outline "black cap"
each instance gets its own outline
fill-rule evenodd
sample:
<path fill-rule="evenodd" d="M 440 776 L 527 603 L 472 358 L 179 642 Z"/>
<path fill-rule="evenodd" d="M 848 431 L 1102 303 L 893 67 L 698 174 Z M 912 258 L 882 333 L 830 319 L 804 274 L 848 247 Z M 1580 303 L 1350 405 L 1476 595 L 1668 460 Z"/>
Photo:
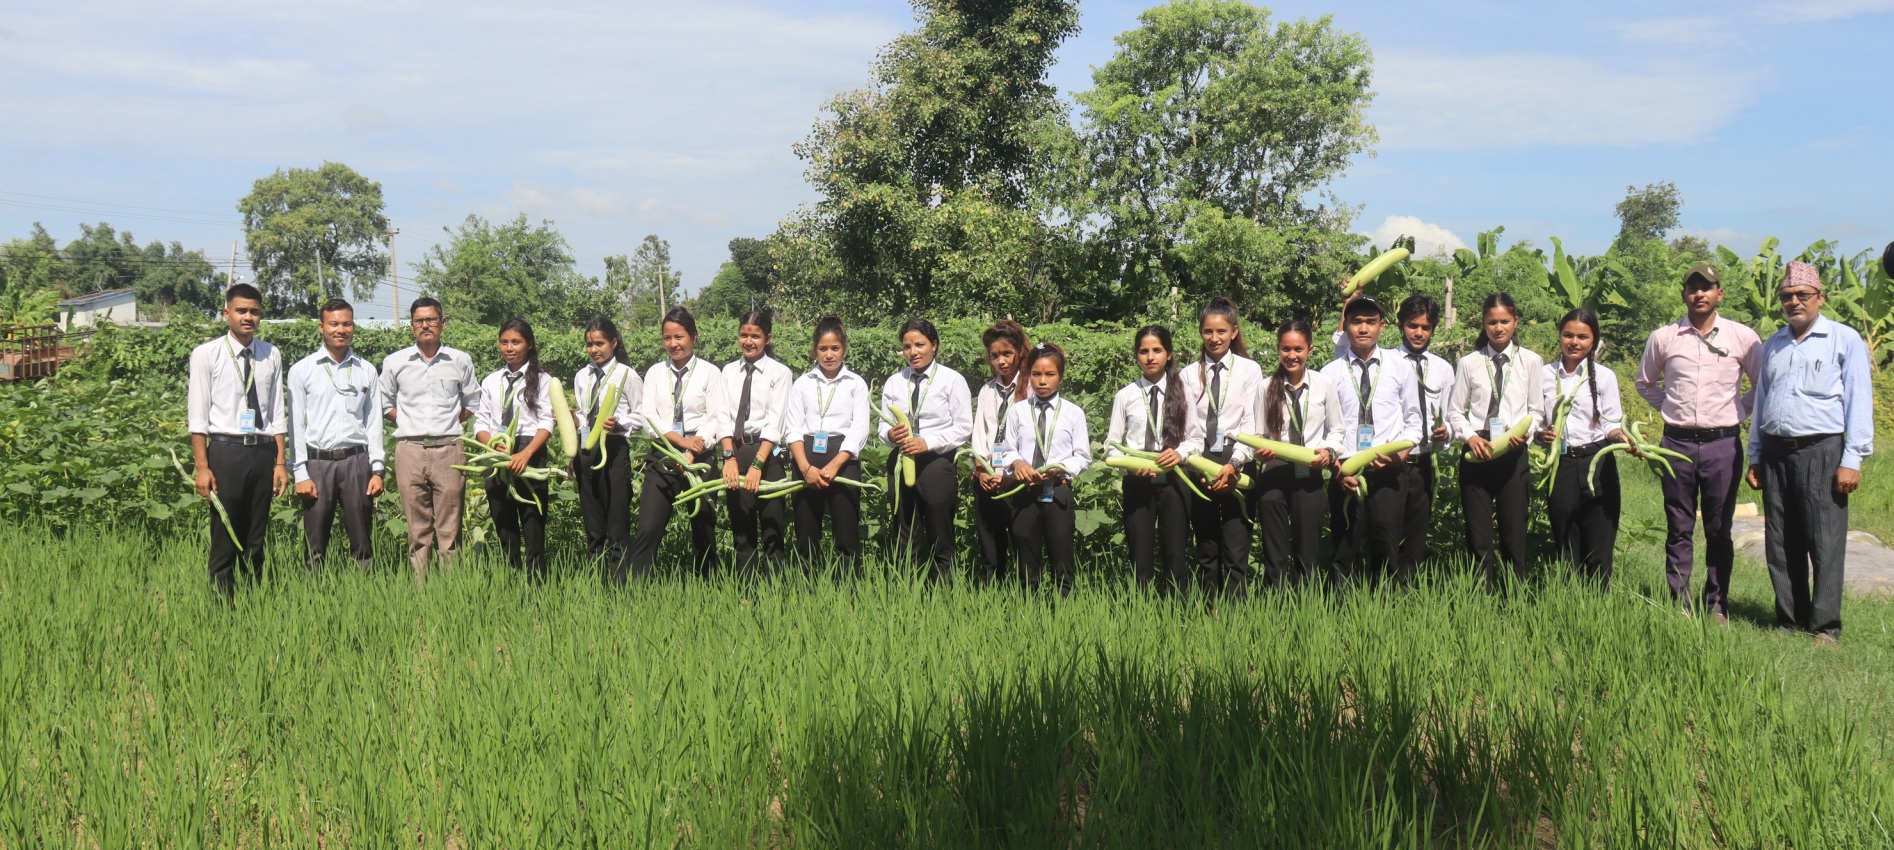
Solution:
<path fill-rule="evenodd" d="M 1386 309 L 1379 301 L 1363 293 L 1345 304 L 1343 315 L 1344 320 L 1358 315 L 1369 314 L 1386 316 Z"/>
<path fill-rule="evenodd" d="M 1884 250 L 1881 260 L 1884 273 L 1890 277 L 1894 277 L 1894 242 L 1890 242 Z"/>

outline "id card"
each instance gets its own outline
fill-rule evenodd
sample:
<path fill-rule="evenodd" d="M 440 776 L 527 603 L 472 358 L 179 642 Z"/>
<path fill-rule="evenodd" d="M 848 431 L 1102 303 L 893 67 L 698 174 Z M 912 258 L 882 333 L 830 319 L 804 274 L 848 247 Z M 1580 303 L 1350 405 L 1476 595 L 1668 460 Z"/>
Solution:
<path fill-rule="evenodd" d="M 826 454 L 829 450 L 829 435 L 827 432 L 814 435 L 811 445 L 811 451 L 820 454 Z"/>
<path fill-rule="evenodd" d="M 1055 485 L 1051 482 L 1043 483 L 1037 500 L 1042 503 L 1050 503 L 1054 501 L 1054 489 Z"/>
<path fill-rule="evenodd" d="M 1489 440 L 1496 440 L 1502 437 L 1508 431 L 1508 424 L 1503 420 L 1497 417 L 1489 420 L 1488 426 Z"/>
<path fill-rule="evenodd" d="M 1213 453 L 1219 453 L 1225 450 L 1226 446 L 1226 440 L 1224 431 L 1219 429 L 1214 433 L 1212 442 L 1208 450 Z"/>
<path fill-rule="evenodd" d="M 1002 459 L 1003 453 L 1000 448 L 996 447 L 991 451 L 989 463 L 992 468 L 996 470 L 1003 469 Z"/>
<path fill-rule="evenodd" d="M 247 435 L 256 433 L 256 410 L 246 409 L 240 412 L 239 433 Z"/>
<path fill-rule="evenodd" d="M 684 423 L 681 419 L 674 421 L 672 426 L 671 431 L 683 437 L 686 433 Z"/>
<path fill-rule="evenodd" d="M 1358 426 L 1357 451 L 1365 451 L 1374 447 L 1374 428 L 1371 424 Z"/>

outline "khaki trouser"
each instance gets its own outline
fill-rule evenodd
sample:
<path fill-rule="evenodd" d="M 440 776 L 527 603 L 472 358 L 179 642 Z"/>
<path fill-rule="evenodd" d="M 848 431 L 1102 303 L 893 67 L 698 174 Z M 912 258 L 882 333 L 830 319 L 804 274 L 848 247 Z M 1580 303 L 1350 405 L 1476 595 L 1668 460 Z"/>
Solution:
<path fill-rule="evenodd" d="M 464 507 L 465 485 L 463 473 L 451 467 L 465 464 L 465 455 L 458 441 L 430 449 L 417 442 L 403 440 L 397 442 L 395 450 L 395 469 L 398 491 L 407 521 L 409 558 L 417 581 L 425 579 L 429 563 L 438 549 L 440 563 L 444 569 L 458 551 Z"/>

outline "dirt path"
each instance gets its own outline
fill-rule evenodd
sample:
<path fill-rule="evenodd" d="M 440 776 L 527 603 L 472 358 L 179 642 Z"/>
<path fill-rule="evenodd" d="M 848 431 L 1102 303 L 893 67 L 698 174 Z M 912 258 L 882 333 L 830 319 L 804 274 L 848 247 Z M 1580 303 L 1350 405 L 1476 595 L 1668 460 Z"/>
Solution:
<path fill-rule="evenodd" d="M 1894 593 L 1894 549 L 1890 549 L 1866 531 L 1850 531 L 1846 558 L 1846 581 L 1849 589 L 1863 593 Z M 1761 564 L 1765 562 L 1764 523 L 1754 504 L 1739 504 L 1732 525 L 1733 541 L 1739 553 Z"/>

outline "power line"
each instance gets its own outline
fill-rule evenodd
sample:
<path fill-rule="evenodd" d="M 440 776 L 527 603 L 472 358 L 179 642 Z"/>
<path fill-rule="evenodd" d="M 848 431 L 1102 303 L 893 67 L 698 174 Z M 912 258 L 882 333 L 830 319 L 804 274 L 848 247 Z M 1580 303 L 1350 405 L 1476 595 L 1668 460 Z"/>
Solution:
<path fill-rule="evenodd" d="M 15 207 L 75 213 L 94 216 L 186 223 L 222 227 L 240 227 L 242 222 L 214 221 L 174 216 L 165 216 L 126 212 L 118 210 L 87 209 L 29 202 L 0 199 L 0 205 Z"/>
<path fill-rule="evenodd" d="M 174 213 L 195 216 L 241 218 L 241 214 L 227 213 L 214 213 L 186 210 L 145 207 L 51 196 L 47 196 L 0 190 L 0 195 L 4 195 L 66 202 L 90 206 L 121 207 L 127 209 Z"/>

